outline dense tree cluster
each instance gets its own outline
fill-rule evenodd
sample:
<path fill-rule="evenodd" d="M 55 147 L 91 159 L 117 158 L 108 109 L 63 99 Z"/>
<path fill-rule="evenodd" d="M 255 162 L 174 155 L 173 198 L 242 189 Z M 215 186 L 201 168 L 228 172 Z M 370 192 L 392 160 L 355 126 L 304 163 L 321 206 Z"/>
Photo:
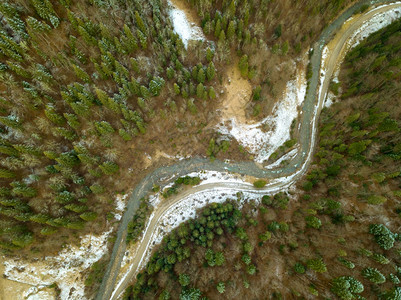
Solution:
<path fill-rule="evenodd" d="M 84 229 L 86 223 L 97 220 L 104 223 L 108 211 L 112 209 L 110 199 L 118 187 L 119 177 L 128 170 L 127 162 L 120 154 L 131 147 L 147 133 L 147 128 L 161 106 L 175 113 L 180 102 L 193 114 L 197 111 L 198 102 L 215 97 L 214 85 L 217 71 L 214 61 L 214 50 L 200 44 L 198 54 L 186 60 L 186 50 L 179 36 L 174 32 L 167 14 L 167 3 L 161 0 L 120 2 L 112 1 L 41 1 L 37 0 L 15 1 L 6 0 L 0 3 L 0 13 L 4 20 L 0 25 L 0 196 L 0 247 L 10 251 L 31 245 L 36 240 L 44 241 L 46 236 L 53 235 L 55 244 L 58 236 L 68 236 L 70 230 Z M 143 227 L 139 225 L 130 230 L 133 239 Z"/>

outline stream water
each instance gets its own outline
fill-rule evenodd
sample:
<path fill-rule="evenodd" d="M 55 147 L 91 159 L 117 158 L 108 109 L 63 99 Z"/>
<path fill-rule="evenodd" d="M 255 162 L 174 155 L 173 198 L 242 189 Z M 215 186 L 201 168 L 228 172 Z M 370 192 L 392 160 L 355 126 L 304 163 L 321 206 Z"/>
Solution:
<path fill-rule="evenodd" d="M 169 166 L 162 167 L 146 175 L 135 188 L 129 200 L 118 230 L 110 261 L 107 268 L 97 295 L 96 299 L 110 299 L 124 254 L 126 247 L 127 226 L 139 207 L 139 200 L 150 192 L 154 184 L 160 185 L 165 184 L 163 178 L 170 178 L 170 182 L 189 173 L 205 170 L 223 172 L 231 172 L 266 179 L 269 183 L 264 187 L 265 192 L 288 187 L 304 174 L 308 168 L 312 156 L 318 119 L 325 97 L 318 97 L 320 78 L 320 70 L 323 47 L 340 26 L 364 5 L 370 5 L 378 3 L 388 3 L 393 1 L 385 0 L 368 1 L 364 0 L 359 2 L 347 10 L 337 19 L 324 29 L 318 41 L 313 46 L 313 54 L 311 58 L 311 63 L 313 74 L 309 81 L 309 85 L 303 105 L 299 141 L 300 146 L 297 154 L 293 156 L 288 165 L 282 168 L 264 169 L 255 163 L 249 162 L 228 163 L 218 160 L 212 161 L 202 158 L 193 158 L 181 161 Z M 244 188 L 249 189 L 249 185 L 244 184 Z"/>

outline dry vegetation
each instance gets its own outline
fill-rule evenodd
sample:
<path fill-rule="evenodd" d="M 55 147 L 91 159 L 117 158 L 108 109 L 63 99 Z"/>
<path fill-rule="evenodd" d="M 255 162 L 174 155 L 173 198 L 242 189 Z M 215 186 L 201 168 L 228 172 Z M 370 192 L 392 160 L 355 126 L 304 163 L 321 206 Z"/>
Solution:
<path fill-rule="evenodd" d="M 1 157 L 0 246 L 6 252 L 24 249 L 40 254 L 57 251 L 63 244 L 86 232 L 101 233 L 113 219 L 113 199 L 116 193 L 127 191 L 141 179 L 139 170 L 147 168 L 147 156 L 163 152 L 173 155 L 204 155 L 209 141 L 215 133 L 210 129 L 204 129 L 216 115 L 215 88 L 219 87 L 216 74 L 223 74 L 224 66 L 215 61 L 213 51 L 204 43 L 193 44 L 188 51 L 174 32 L 167 14 L 167 1 L 137 1 L 119 4 L 113 1 L 5 1 L 0 4 L 2 22 L 0 28 L 0 149 Z M 234 141 L 227 153 L 241 160 L 245 156 L 238 152 L 238 146 Z M 169 160 L 153 161 L 155 167 Z"/>
<path fill-rule="evenodd" d="M 341 85 L 332 84 L 331 90 L 338 95 L 338 102 L 322 112 L 318 145 L 313 165 L 294 195 L 289 197 L 284 194 L 263 197 L 260 204 L 250 202 L 240 211 L 227 209 L 235 199 L 223 205 L 213 205 L 201 211 L 198 218 L 181 226 L 166 239 L 132 287 L 126 293 L 127 299 L 199 299 L 203 296 L 209 299 L 308 299 L 312 298 L 365 299 L 401 299 L 400 278 L 401 274 L 400 213 L 401 186 L 400 91 L 398 81 L 399 75 L 401 40 L 399 33 L 401 25 L 399 21 L 371 36 L 364 42 L 349 53 L 340 75 Z"/>
<path fill-rule="evenodd" d="M 120 2 L 96 0 L 86 1 L 71 1 L 7 0 L 0 3 L 0 128 L 1 132 L 0 149 L 1 157 L 0 246 L 7 252 L 24 249 L 42 254 L 59 249 L 61 245 L 85 232 L 101 232 L 113 219 L 113 198 L 116 192 L 125 192 L 141 179 L 139 170 L 149 167 L 147 158 L 165 152 L 171 155 L 193 156 L 197 155 L 244 160 L 248 158 L 235 141 L 228 144 L 220 139 L 208 125 L 217 123 L 219 101 L 214 100 L 222 87 L 224 75 L 233 55 L 240 56 L 239 65 L 243 77 L 252 81 L 254 102 L 248 107 L 253 116 L 266 115 L 294 70 L 293 59 L 303 52 L 317 36 L 323 26 L 351 1 L 324 1 L 312 6 L 312 2 L 296 2 L 297 18 L 290 14 L 289 2 L 267 1 L 193 1 L 189 3 L 197 9 L 205 34 L 217 43 L 204 42 L 192 43 L 187 51 L 170 24 L 166 0 Z M 153 162 L 152 168 L 167 163 L 166 158 Z"/>

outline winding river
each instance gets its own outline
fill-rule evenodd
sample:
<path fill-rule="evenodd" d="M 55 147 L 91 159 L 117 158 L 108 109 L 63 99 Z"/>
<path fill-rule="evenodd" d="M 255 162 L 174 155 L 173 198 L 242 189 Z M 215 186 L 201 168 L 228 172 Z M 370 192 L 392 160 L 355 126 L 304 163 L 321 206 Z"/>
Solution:
<path fill-rule="evenodd" d="M 285 167 L 274 169 L 264 169 L 251 162 L 228 163 L 217 160 L 213 162 L 207 159 L 195 158 L 178 162 L 173 165 L 160 168 L 145 176 L 135 188 L 129 200 L 118 230 L 110 261 L 95 299 L 116 299 L 125 289 L 137 272 L 143 257 L 150 245 L 150 239 L 158 221 L 162 218 L 171 206 L 184 199 L 191 193 L 219 188 L 251 192 L 257 194 L 273 193 L 289 187 L 305 174 L 312 159 L 319 115 L 324 103 L 331 78 L 346 48 L 346 42 L 359 28 L 363 23 L 378 13 L 383 13 L 395 8 L 401 8 L 401 2 L 389 3 L 394 1 L 384 0 L 368 1 L 364 0 L 359 2 L 347 10 L 323 31 L 319 39 L 313 46 L 313 54 L 311 58 L 311 64 L 313 72 L 302 108 L 299 144 L 298 152 Z M 255 189 L 251 184 L 241 183 L 216 182 L 212 184 L 207 184 L 192 188 L 187 192 L 165 201 L 155 208 L 154 212 L 155 216 L 147 228 L 132 265 L 130 273 L 115 287 L 116 280 L 126 248 L 127 227 L 129 223 L 139 206 L 139 200 L 150 192 L 154 184 L 166 184 L 165 178 L 169 178 L 170 182 L 181 176 L 194 172 L 198 172 L 204 170 L 236 173 L 266 179 L 269 183 L 262 189 Z M 374 10 L 369 10 L 355 18 L 351 25 L 337 37 L 335 46 L 331 49 L 326 61 L 325 76 L 321 83 L 321 67 L 324 47 L 345 22 L 366 4 L 370 5 L 377 4 L 388 4 Z"/>

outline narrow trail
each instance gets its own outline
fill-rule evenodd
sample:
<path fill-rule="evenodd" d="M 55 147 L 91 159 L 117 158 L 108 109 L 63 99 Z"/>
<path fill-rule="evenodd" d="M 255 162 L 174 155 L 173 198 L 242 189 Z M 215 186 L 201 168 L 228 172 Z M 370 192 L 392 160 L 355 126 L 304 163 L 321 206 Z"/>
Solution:
<path fill-rule="evenodd" d="M 117 299 L 136 275 L 143 259 L 152 240 L 152 236 L 159 222 L 170 208 L 190 195 L 198 192 L 216 189 L 222 190 L 226 189 L 251 192 L 257 194 L 264 194 L 273 193 L 289 187 L 306 173 L 312 158 L 316 135 L 318 119 L 325 100 L 332 75 L 343 58 L 345 53 L 348 49 L 347 42 L 355 31 L 365 22 L 377 14 L 385 12 L 395 8 L 401 8 L 401 2 L 391 4 L 389 0 L 379 1 L 361 1 L 350 8 L 325 29 L 313 47 L 314 52 L 311 58 L 311 63 L 313 74 L 309 82 L 309 87 L 302 110 L 299 151 L 286 167 L 278 169 L 262 169 L 255 164 L 246 162 L 229 164 L 219 161 L 211 162 L 207 159 L 195 158 L 179 162 L 174 165 L 160 168 L 147 175 L 136 187 L 129 201 L 118 231 L 110 261 L 97 295 L 96 299 Z M 217 183 L 201 185 L 186 191 L 159 204 L 154 211 L 154 216 L 148 225 L 134 259 L 131 263 L 130 272 L 114 287 L 126 248 L 127 227 L 129 223 L 139 206 L 139 200 L 149 192 L 154 184 L 158 184 L 170 182 L 176 178 L 194 172 L 198 172 L 203 170 L 226 172 L 230 172 L 268 179 L 269 181 L 265 188 L 256 190 L 251 184 L 228 183 L 223 181 Z M 387 4 L 388 5 L 368 11 L 355 17 L 348 23 L 346 28 L 341 28 L 348 19 L 365 4 Z M 334 40 L 335 44 L 328 48 L 329 52 L 324 65 L 322 65 L 322 50 L 329 40 Z M 322 70 L 325 74 L 324 81 L 320 83 Z M 340 35 L 334 35 L 341 27 Z M 165 178 L 170 178 L 167 182 Z"/>

